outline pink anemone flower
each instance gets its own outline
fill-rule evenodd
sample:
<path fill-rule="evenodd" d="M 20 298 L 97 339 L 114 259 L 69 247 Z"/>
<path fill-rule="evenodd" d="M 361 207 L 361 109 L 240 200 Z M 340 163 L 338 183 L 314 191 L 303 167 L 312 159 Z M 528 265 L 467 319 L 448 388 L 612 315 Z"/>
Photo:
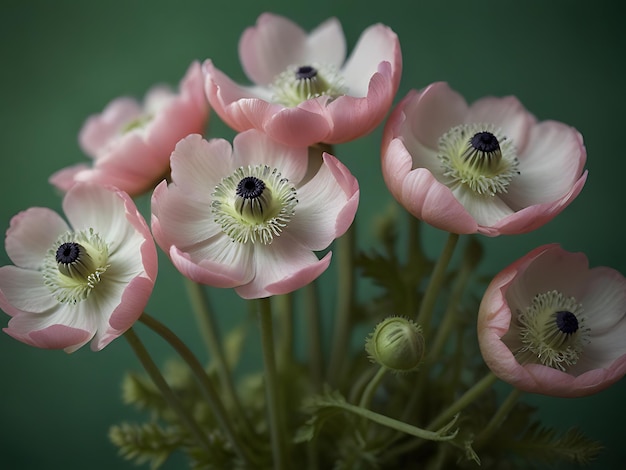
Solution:
<path fill-rule="evenodd" d="M 118 98 L 109 103 L 101 114 L 89 116 L 79 133 L 79 143 L 84 152 L 93 159 L 92 165 L 80 164 L 60 170 L 50 177 L 50 183 L 66 192 L 75 182 L 88 181 L 114 186 L 134 196 L 150 190 L 169 173 L 169 157 L 178 141 L 189 134 L 203 132 L 208 121 L 209 109 L 204 90 L 204 77 L 199 62 L 194 62 L 189 68 L 181 82 L 177 93 L 164 85 L 156 86 L 150 89 L 141 103 L 130 97 Z"/>
<path fill-rule="evenodd" d="M 363 32 L 350 57 L 346 60 L 346 42 L 340 23 L 334 18 L 325 21 L 309 34 L 288 19 L 265 12 L 258 18 L 256 26 L 248 28 L 242 36 L 239 45 L 239 54 L 244 71 L 255 86 L 239 86 L 207 60 L 204 65 L 207 74 L 206 91 L 211 106 L 222 119 L 235 130 L 242 131 L 254 128 L 262 131 L 277 141 L 294 146 L 308 146 L 318 143 L 336 144 L 353 140 L 370 132 L 381 123 L 391 106 L 400 82 L 402 63 L 400 47 L 397 35 L 386 26 L 379 24 L 371 26 Z"/>
<path fill-rule="evenodd" d="M 63 206 L 69 225 L 55 212 L 47 208 L 35 207 L 22 212 L 13 217 L 6 235 L 5 245 L 8 256 L 16 265 L 0 266 L 0 307 L 12 317 L 4 331 L 16 339 L 32 346 L 49 349 L 63 349 L 68 353 L 76 350 L 91 340 L 91 350 L 100 350 L 131 327 L 141 314 L 152 292 L 157 272 L 157 257 L 155 244 L 146 223 L 127 194 L 116 189 L 82 182 L 72 187 L 64 197 Z"/>
<path fill-rule="evenodd" d="M 180 141 L 171 157 L 172 183 L 162 182 L 154 191 L 152 201 L 152 228 L 155 239 L 181 273 L 194 281 L 215 287 L 232 288 L 243 298 L 259 298 L 294 291 L 315 279 L 329 266 L 331 252 L 320 259 L 312 252 L 326 249 L 334 239 L 343 234 L 353 221 L 358 205 L 359 192 L 357 180 L 336 158 L 326 153 L 321 160 L 310 161 L 307 147 L 289 147 L 276 142 L 256 130 L 249 130 L 236 136 L 232 147 L 223 139 L 204 140 L 200 135 L 192 135 Z"/>
<path fill-rule="evenodd" d="M 489 97 L 481 99 L 470 105 L 445 83 L 438 82 L 419 92 L 412 90 L 395 108 L 385 126 L 382 145 L 382 171 L 387 186 L 395 198 L 414 216 L 440 229 L 459 234 L 480 233 L 490 236 L 524 233 L 535 229 L 553 219 L 579 194 L 586 180 L 587 172 L 583 171 L 586 160 L 586 152 L 581 135 L 573 128 L 555 121 L 538 122 L 513 96 L 503 98 Z"/>
<path fill-rule="evenodd" d="M 562 397 L 577 397 L 590 395 L 604 389 L 624 376 L 626 370 L 626 280 L 619 272 L 607 267 L 589 268 L 585 254 L 566 252 L 557 245 L 545 245 L 534 250 L 505 269 L 492 280 L 481 302 L 478 319 L 478 337 L 481 353 L 488 366 L 496 376 L 523 391 Z"/>

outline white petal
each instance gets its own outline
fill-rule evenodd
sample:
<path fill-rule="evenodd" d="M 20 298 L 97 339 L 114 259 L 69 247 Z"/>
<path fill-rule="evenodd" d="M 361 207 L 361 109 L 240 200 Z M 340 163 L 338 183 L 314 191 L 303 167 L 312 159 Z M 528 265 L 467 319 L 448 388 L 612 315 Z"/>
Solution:
<path fill-rule="evenodd" d="M 378 24 L 368 28 L 363 32 L 350 56 L 343 67 L 341 72 L 346 84 L 349 89 L 348 94 L 352 96 L 361 97 L 367 96 L 368 87 L 371 78 L 377 72 L 379 64 L 383 61 L 389 62 L 392 66 L 396 66 L 395 60 L 395 56 L 397 45 L 397 37 L 390 29 L 382 25 Z"/>
<path fill-rule="evenodd" d="M 278 169 L 283 178 L 287 178 L 289 182 L 295 185 L 299 183 L 306 173 L 308 165 L 308 151 L 306 147 L 290 147 L 276 142 L 272 140 L 264 134 L 255 130 L 250 130 L 239 134 L 235 138 L 233 144 L 234 151 L 233 158 L 233 167 L 236 168 L 263 164 Z"/>
<path fill-rule="evenodd" d="M 309 65 L 314 62 L 329 64 L 334 65 L 338 70 L 344 62 L 346 55 L 346 44 L 345 37 L 340 22 L 335 18 L 330 18 L 309 33 L 306 43 L 305 54 L 301 63 L 296 65 Z"/>
<path fill-rule="evenodd" d="M 36 270 L 40 268 L 47 253 L 61 235 L 69 230 L 68 226 L 58 214 L 50 209 L 34 207 L 20 213 L 12 218 L 6 236 L 5 245 L 8 256 L 17 266 Z"/>
<path fill-rule="evenodd" d="M 580 178 L 586 158 L 586 154 L 579 134 L 573 129 L 560 123 L 547 121 L 534 126 L 530 134 L 528 145 L 525 152 L 519 156 L 519 170 L 520 174 L 513 179 L 508 189 L 508 193 L 503 196 L 516 210 L 536 204 L 551 202 L 561 198 L 571 190 L 575 182 Z"/>
<path fill-rule="evenodd" d="M 38 271 L 24 269 L 12 265 L 0 267 L 0 290 L 10 305 L 21 311 L 38 313 L 45 312 L 56 307 L 59 303 L 52 295 L 50 289 L 44 285 L 42 273 Z"/>
<path fill-rule="evenodd" d="M 221 232 L 221 227 L 213 222 L 213 218 L 210 199 L 200 200 L 190 196 L 185 187 L 174 184 L 167 185 L 164 181 L 154 191 L 152 201 L 152 212 L 159 222 L 160 233 L 167 239 L 159 241 L 168 245 L 175 245 L 182 249 L 208 239 Z M 213 189 L 206 188 L 207 193 Z"/>
<path fill-rule="evenodd" d="M 179 141 L 171 157 L 172 179 L 175 184 L 184 189 L 186 195 L 200 201 L 210 201 L 210 196 L 215 186 L 225 177 L 229 176 L 233 172 L 232 151 L 230 143 L 223 139 L 214 139 L 207 141 L 199 135 L 193 134 Z"/>
<path fill-rule="evenodd" d="M 455 188 L 451 188 L 453 193 L 457 199 L 474 218 L 479 225 L 490 227 L 505 217 L 513 213 L 513 210 L 507 206 L 505 202 L 497 196 L 484 196 L 478 195 L 472 191 L 465 188 L 464 185 L 459 185 Z"/>

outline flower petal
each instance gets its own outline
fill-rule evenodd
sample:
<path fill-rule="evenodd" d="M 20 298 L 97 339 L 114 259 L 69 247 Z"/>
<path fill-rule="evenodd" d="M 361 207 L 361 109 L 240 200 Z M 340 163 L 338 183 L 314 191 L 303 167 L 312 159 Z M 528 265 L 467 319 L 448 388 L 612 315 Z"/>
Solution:
<path fill-rule="evenodd" d="M 408 99 L 402 102 L 410 130 L 421 143 L 434 150 L 438 149 L 440 137 L 453 127 L 464 122 L 469 108 L 464 98 L 458 93 L 450 88 L 447 83 L 438 82 L 430 85 L 419 93 L 407 95 Z"/>
<path fill-rule="evenodd" d="M 409 172 L 402 183 L 401 204 L 414 216 L 440 229 L 450 232 L 460 234 L 476 233 L 478 226 L 477 222 L 454 196 L 449 188 L 437 181 L 429 170 L 419 168 Z"/>
<path fill-rule="evenodd" d="M 364 30 L 350 56 L 341 71 L 346 84 L 349 89 L 348 94 L 352 96 L 361 97 L 367 96 L 371 78 L 380 70 L 380 63 L 385 62 L 389 63 L 390 68 L 389 75 L 389 87 L 392 91 L 392 100 L 399 85 L 402 66 L 402 59 L 398 37 L 389 27 L 381 24 L 376 24 Z"/>
<path fill-rule="evenodd" d="M 359 197 L 358 182 L 345 166 L 334 157 L 325 153 L 323 165 L 313 178 L 303 186 L 298 189 L 298 204 L 296 212 L 287 229 L 290 236 L 296 239 L 303 245 L 314 251 L 322 250 L 328 247 L 333 240 L 343 234 L 353 222 L 357 209 Z"/>
<path fill-rule="evenodd" d="M 191 197 L 177 185 L 173 183 L 169 185 L 164 181 L 154 190 L 152 198 L 152 228 L 154 236 L 160 246 L 167 246 L 176 245 L 184 249 L 211 238 L 221 232 L 221 227 L 214 223 L 210 201 L 200 201 Z"/>
<path fill-rule="evenodd" d="M 581 177 L 586 160 L 586 153 L 581 136 L 576 130 L 561 123 L 550 121 L 545 121 L 533 127 L 528 138 L 528 144 L 523 154 L 519 156 L 519 168 L 520 174 L 513 179 L 507 194 L 503 196 L 516 210 L 533 205 L 556 201 L 566 195 Z"/>
<path fill-rule="evenodd" d="M 252 166 L 263 164 L 279 170 L 283 178 L 287 179 L 293 184 L 298 184 L 306 174 L 308 166 L 308 149 L 305 147 L 292 147 L 281 144 L 271 139 L 266 135 L 255 130 L 250 130 L 236 135 L 233 142 L 234 153 L 232 167 L 234 168 Z"/>
<path fill-rule="evenodd" d="M 493 124 L 496 128 L 500 128 L 508 139 L 512 139 L 518 153 L 518 155 L 524 152 L 529 138 L 529 134 L 532 128 L 536 123 L 536 119 L 524 108 L 517 98 L 510 96 L 505 98 L 488 97 L 480 99 L 473 103 L 470 107 L 465 119 L 465 123 L 478 123 Z"/>
<path fill-rule="evenodd" d="M 45 256 L 60 236 L 69 230 L 68 225 L 57 213 L 47 208 L 34 207 L 19 213 L 12 218 L 6 234 L 5 247 L 7 254 L 14 264 L 21 267 L 35 270 L 41 268 Z"/>
<path fill-rule="evenodd" d="M 240 296 L 246 299 L 259 298 L 288 293 L 298 289 L 313 281 L 328 267 L 331 257 L 331 253 L 327 254 L 323 259 L 319 260 L 309 249 L 304 247 L 287 233 L 283 233 L 280 237 L 275 237 L 271 245 L 255 247 L 254 264 L 257 275 L 250 282 L 235 289 Z"/>
<path fill-rule="evenodd" d="M 172 169 L 171 178 L 179 188 L 184 188 L 185 194 L 199 202 L 209 203 L 213 189 L 223 178 L 231 174 L 234 169 L 232 158 L 232 147 L 226 140 L 220 139 L 205 140 L 201 135 L 193 134 L 179 141 L 171 157 L 171 165 Z"/>
<path fill-rule="evenodd" d="M 56 307 L 58 303 L 51 293 L 51 291 L 44 283 L 43 277 L 40 271 L 25 269 L 15 266 L 8 265 L 0 267 L 0 308 L 13 317 L 23 312 L 36 313 L 40 313 L 48 311 Z"/>
<path fill-rule="evenodd" d="M 221 234 L 198 247 L 191 253 L 184 252 L 174 245 L 169 248 L 169 255 L 176 268 L 185 276 L 197 282 L 215 287 L 228 288 L 236 287 L 249 282 L 255 275 L 254 266 L 252 262 L 252 249 L 249 245 L 233 242 L 227 235 Z"/>

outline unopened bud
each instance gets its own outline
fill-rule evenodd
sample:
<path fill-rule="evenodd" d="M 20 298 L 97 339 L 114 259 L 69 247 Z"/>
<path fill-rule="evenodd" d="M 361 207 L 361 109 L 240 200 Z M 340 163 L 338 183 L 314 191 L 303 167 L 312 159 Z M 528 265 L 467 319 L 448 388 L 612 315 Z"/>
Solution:
<path fill-rule="evenodd" d="M 396 372 L 409 372 L 415 370 L 420 364 L 424 354 L 425 348 L 421 327 L 409 319 L 401 317 L 389 317 L 378 324 L 372 334 L 366 340 L 366 350 L 372 361 Z"/>

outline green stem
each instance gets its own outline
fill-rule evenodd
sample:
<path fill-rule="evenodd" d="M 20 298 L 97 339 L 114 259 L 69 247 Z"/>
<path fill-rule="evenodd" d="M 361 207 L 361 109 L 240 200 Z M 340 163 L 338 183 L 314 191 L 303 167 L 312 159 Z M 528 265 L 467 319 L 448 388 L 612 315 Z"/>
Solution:
<path fill-rule="evenodd" d="M 354 284 L 354 255 L 356 240 L 356 227 L 354 222 L 344 235 L 337 240 L 338 274 L 337 304 L 334 319 L 333 341 L 328 372 L 328 383 L 335 385 L 342 372 L 342 367 L 346 365 L 346 358 L 349 347 L 351 319 L 355 293 Z"/>
<path fill-rule="evenodd" d="M 222 345 L 219 333 L 219 329 L 209 301 L 208 295 L 205 288 L 201 285 L 195 282 L 185 278 L 186 285 L 190 301 L 198 323 L 201 335 L 207 347 L 215 365 L 220 381 L 221 389 L 221 395 L 226 403 L 231 405 L 239 420 L 243 425 L 248 437 L 254 436 L 251 426 L 242 407 Z"/>
<path fill-rule="evenodd" d="M 274 467 L 275 470 L 284 470 L 287 465 L 287 457 L 285 437 L 282 426 L 283 422 L 280 412 L 280 407 L 281 399 L 279 395 L 279 387 L 274 346 L 273 323 L 270 298 L 259 299 L 259 316 L 261 335 L 264 364 L 264 375 L 268 415 Z"/>
<path fill-rule="evenodd" d="M 466 287 L 471 277 L 474 266 L 467 263 L 463 263 L 456 278 L 455 283 L 452 289 L 449 302 L 440 324 L 437 329 L 437 333 L 434 339 L 432 346 L 429 350 L 429 358 L 434 359 L 439 358 L 445 344 L 453 327 L 455 322 L 459 304 Z"/>
<path fill-rule="evenodd" d="M 163 324 L 144 312 L 139 320 L 160 336 L 173 347 L 180 356 L 188 365 L 199 383 L 207 401 L 217 420 L 220 426 L 229 440 L 235 451 L 241 458 L 247 462 L 255 462 L 254 458 L 247 447 L 241 442 L 240 437 L 234 430 L 226 410 L 223 405 L 219 395 L 214 388 L 212 383 L 203 366 L 182 340 Z"/>
<path fill-rule="evenodd" d="M 447 441 L 455 438 L 458 431 L 449 432 L 456 422 L 457 418 L 453 417 L 447 424 L 437 431 L 426 430 L 395 419 L 346 402 L 331 402 L 325 406 L 339 408 L 376 423 L 390 428 L 422 439 L 434 441 Z"/>
<path fill-rule="evenodd" d="M 370 381 L 367 385 L 364 391 L 360 401 L 359 406 L 363 408 L 370 408 L 373 397 L 379 385 L 382 380 L 388 369 L 384 366 L 380 366 L 374 377 Z"/>
<path fill-rule="evenodd" d="M 474 401 L 491 387 L 498 378 L 492 373 L 490 372 L 482 379 L 469 389 L 455 402 L 442 412 L 431 422 L 427 428 L 431 430 L 437 428 L 457 414 Z"/>
<path fill-rule="evenodd" d="M 489 422 L 478 435 L 475 439 L 473 446 L 475 450 L 483 446 L 498 429 L 502 423 L 516 404 L 522 393 L 519 389 L 514 388 L 509 394 Z"/>
<path fill-rule="evenodd" d="M 437 296 L 443 284 L 444 279 L 447 267 L 452 256 L 459 238 L 459 234 L 450 233 L 445 246 L 440 256 L 435 265 L 428 285 L 419 309 L 417 320 L 424 330 L 424 337 L 428 340 L 430 333 L 432 316 Z"/>
<path fill-rule="evenodd" d="M 165 400 L 177 415 L 208 455 L 212 454 L 211 445 L 207 437 L 192 416 L 187 411 L 169 386 L 143 344 L 131 327 L 124 335 L 137 357 L 155 385 L 159 390 Z"/>
<path fill-rule="evenodd" d="M 312 386 L 314 392 L 319 393 L 322 389 L 324 362 L 324 358 L 322 346 L 322 334 L 319 302 L 319 298 L 315 281 L 303 288 L 305 299 L 305 307 L 308 329 L 307 333 L 309 348 L 310 372 Z"/>
<path fill-rule="evenodd" d="M 457 417 L 462 410 L 490 388 L 497 378 L 494 374 L 490 372 L 478 382 L 456 401 L 445 410 L 440 413 L 427 427 L 428 430 L 435 429 L 453 417 Z M 397 456 L 403 455 L 420 447 L 425 442 L 421 441 L 411 441 L 400 444 L 386 453 L 387 458 L 394 458 Z"/>
<path fill-rule="evenodd" d="M 294 326 L 293 303 L 293 295 L 289 293 L 284 295 L 274 296 L 273 299 L 276 303 L 276 315 L 279 321 L 281 327 L 280 332 L 280 338 L 278 360 L 278 366 L 280 367 L 293 358 L 294 344 Z"/>

